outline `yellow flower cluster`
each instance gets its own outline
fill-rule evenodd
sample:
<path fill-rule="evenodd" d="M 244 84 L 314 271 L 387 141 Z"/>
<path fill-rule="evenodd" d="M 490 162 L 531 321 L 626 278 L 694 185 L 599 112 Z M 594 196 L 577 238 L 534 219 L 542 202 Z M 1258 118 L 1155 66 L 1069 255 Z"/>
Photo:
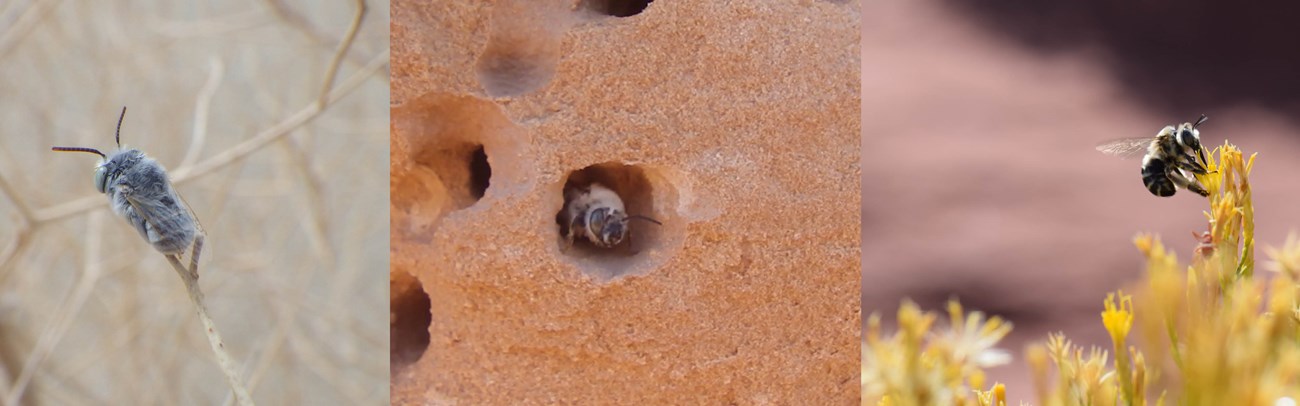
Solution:
<path fill-rule="evenodd" d="M 1225 285 L 1240 277 L 1249 277 L 1253 275 L 1254 265 L 1254 216 L 1251 187 L 1247 178 L 1254 164 L 1255 154 L 1246 161 L 1239 149 L 1227 142 L 1217 149 L 1219 160 L 1214 159 L 1214 154 L 1210 154 L 1207 168 L 1211 173 L 1196 176 L 1210 194 L 1210 211 L 1205 213 L 1209 223 L 1209 232 L 1213 239 L 1214 254 L 1221 263 L 1219 267 L 1225 273 L 1219 276 L 1221 285 Z"/>
<path fill-rule="evenodd" d="M 1109 355 L 1107 351 L 1094 347 L 1085 353 L 1082 347 L 1073 344 L 1060 333 L 1050 335 L 1046 345 L 1039 344 L 1031 345 L 1026 352 L 1026 359 L 1034 375 L 1035 393 L 1039 405 L 1104 405 L 1119 404 L 1118 400 L 1132 398 L 1127 395 L 1120 397 L 1122 393 L 1141 393 L 1145 390 L 1146 366 L 1143 356 L 1135 353 L 1133 357 L 1133 371 L 1129 377 L 1116 377 L 1115 371 L 1107 367 Z M 1056 380 L 1050 380 L 1049 359 L 1057 372 Z"/>
<path fill-rule="evenodd" d="M 986 318 L 981 312 L 966 313 L 956 301 L 949 302 L 947 326 L 935 329 L 936 313 L 922 311 L 916 304 L 905 300 L 898 312 L 898 331 L 890 336 L 882 335 L 880 315 L 874 313 L 869 317 L 863 350 L 862 388 L 864 405 L 916 406 L 927 405 L 969 405 L 990 406 L 1006 404 L 1005 390 L 999 383 L 986 392 L 977 389 L 984 387 L 984 368 L 1006 363 L 1010 358 L 1004 351 L 994 348 L 995 344 L 1011 330 L 1011 325 L 997 317 Z"/>
<path fill-rule="evenodd" d="M 1094 348 L 1086 352 L 1059 334 L 1051 335 L 1045 344 L 1031 345 L 1024 355 L 1034 377 L 1037 405 L 1163 405 L 1168 400 L 1179 405 L 1295 405 L 1300 396 L 1300 242 L 1293 234 L 1282 247 L 1266 249 L 1274 275 L 1254 277 L 1254 215 L 1249 176 L 1255 156 L 1246 159 L 1236 147 L 1226 143 L 1210 155 L 1209 174 L 1197 176 L 1209 193 L 1208 231 L 1198 234 L 1192 262 L 1184 265 L 1153 235 L 1138 235 L 1134 243 L 1147 260 L 1146 273 L 1131 289 L 1132 295 L 1116 292 L 1104 299 L 1101 320 L 1113 343 L 1110 351 Z M 927 335 L 936 316 L 906 302 L 899 313 L 899 333 L 882 339 L 879 316 L 871 316 L 863 352 L 863 405 L 1006 405 L 1005 390 L 1000 384 L 982 392 L 984 371 L 971 355 L 990 350 L 1011 327 L 995 317 L 986 323 L 978 312 L 963 320 L 959 304 L 949 304 L 952 332 Z"/>

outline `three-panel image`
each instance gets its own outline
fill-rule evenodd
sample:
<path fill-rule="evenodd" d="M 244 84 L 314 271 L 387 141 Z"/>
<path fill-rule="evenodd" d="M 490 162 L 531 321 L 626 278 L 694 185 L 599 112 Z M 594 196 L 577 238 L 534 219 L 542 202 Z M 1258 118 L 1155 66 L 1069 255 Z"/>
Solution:
<path fill-rule="evenodd" d="M 1300 121 L 1300 53 L 1292 52 L 1298 6 L 1159 3 L 909 0 L 270 0 L 73 2 L 14 0 L 0 3 L 0 391 L 1 405 L 1295 405 L 1300 399 L 1300 200 Z"/>

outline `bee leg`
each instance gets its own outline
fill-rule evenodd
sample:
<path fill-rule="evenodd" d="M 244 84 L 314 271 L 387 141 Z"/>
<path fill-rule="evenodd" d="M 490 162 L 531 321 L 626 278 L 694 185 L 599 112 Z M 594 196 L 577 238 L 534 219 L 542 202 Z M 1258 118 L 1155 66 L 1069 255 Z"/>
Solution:
<path fill-rule="evenodd" d="M 1208 169 L 1201 162 L 1197 160 L 1196 156 L 1189 154 L 1178 157 L 1174 162 L 1174 166 L 1180 169 L 1196 174 L 1208 174 Z"/>
<path fill-rule="evenodd" d="M 1209 169 L 1199 162 L 1191 161 L 1191 164 L 1187 166 L 1189 170 L 1196 174 L 1207 174 Z"/>
<path fill-rule="evenodd" d="M 1205 148 L 1203 147 L 1196 151 L 1197 156 L 1188 159 L 1193 162 L 1194 166 L 1198 168 L 1200 172 L 1194 172 L 1201 174 L 1213 173 L 1217 173 L 1217 171 L 1209 171 L 1208 166 L 1209 162 L 1206 158 L 1205 152 Z"/>
<path fill-rule="evenodd" d="M 577 219 L 576 217 L 570 221 L 568 225 L 568 229 L 566 235 L 566 244 L 562 247 L 561 252 L 568 252 L 569 248 L 570 250 L 574 244 L 577 233 Z"/>
<path fill-rule="evenodd" d="M 1200 195 L 1203 197 L 1209 197 L 1209 192 L 1204 189 L 1195 179 L 1187 175 L 1182 170 L 1174 170 L 1169 172 L 1169 177 L 1175 184 Z"/>
<path fill-rule="evenodd" d="M 190 267 L 189 271 L 196 281 L 199 276 L 197 272 L 200 255 L 204 242 L 205 237 L 204 233 L 200 232 L 195 235 L 195 238 L 192 244 Z"/>

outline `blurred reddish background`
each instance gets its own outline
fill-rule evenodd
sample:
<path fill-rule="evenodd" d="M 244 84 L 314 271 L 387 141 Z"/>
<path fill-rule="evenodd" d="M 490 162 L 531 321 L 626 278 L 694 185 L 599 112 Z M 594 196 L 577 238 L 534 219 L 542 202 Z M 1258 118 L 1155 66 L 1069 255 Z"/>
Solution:
<path fill-rule="evenodd" d="M 1021 356 L 1025 343 L 1044 340 L 1049 332 L 1062 331 L 1079 344 L 1110 347 L 1099 318 L 1105 294 L 1139 278 L 1143 262 L 1130 240 L 1139 232 L 1155 232 L 1185 260 L 1195 244 L 1190 232 L 1205 230 L 1206 200 L 1184 190 L 1169 199 L 1152 196 L 1140 182 L 1140 160 L 1122 160 L 1095 152 L 1094 145 L 1111 138 L 1153 136 L 1162 126 L 1195 120 L 1202 112 L 1211 118 L 1202 128 L 1202 141 L 1212 148 L 1228 139 L 1248 153 L 1260 152 L 1251 180 L 1255 195 L 1259 246 L 1280 246 L 1289 231 L 1300 229 L 1300 212 L 1294 203 L 1300 195 L 1300 129 L 1293 118 L 1300 107 L 1300 54 L 1294 45 L 1300 34 L 1292 20 L 1300 5 L 1286 2 L 1245 9 L 1167 1 L 1129 2 L 1118 1 L 1076 2 L 915 0 L 866 2 L 862 35 L 863 315 L 878 311 L 891 318 L 905 296 L 934 311 L 954 296 L 969 308 L 1009 318 L 1016 328 L 1002 346 L 1016 356 L 1011 365 L 991 370 L 989 379 L 1008 383 L 1011 399 L 1032 401 L 1029 377 Z"/>

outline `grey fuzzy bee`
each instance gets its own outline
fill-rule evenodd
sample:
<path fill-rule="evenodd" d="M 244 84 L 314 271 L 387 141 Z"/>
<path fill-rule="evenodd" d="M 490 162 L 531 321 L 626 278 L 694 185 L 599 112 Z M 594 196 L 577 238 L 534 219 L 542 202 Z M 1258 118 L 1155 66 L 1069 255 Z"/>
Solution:
<path fill-rule="evenodd" d="M 592 183 L 586 186 L 569 188 L 564 191 L 566 203 L 558 218 L 566 241 L 565 250 L 572 247 L 578 237 L 586 239 L 601 248 L 611 248 L 626 240 L 630 240 L 628 222 L 633 219 L 640 219 L 659 225 L 663 224 L 647 216 L 627 215 L 622 199 L 612 190 L 598 183 Z"/>
<path fill-rule="evenodd" d="M 115 139 L 119 149 L 107 155 L 96 149 L 80 147 L 52 147 L 53 151 L 94 153 L 101 156 L 102 160 L 96 167 L 94 179 L 97 190 L 107 195 L 113 211 L 126 220 L 147 241 L 158 251 L 166 255 L 180 257 L 187 248 L 192 248 L 190 270 L 191 276 L 197 278 L 197 266 L 204 239 L 203 229 L 186 202 L 173 188 L 163 167 L 139 150 L 122 148 L 120 141 L 120 129 L 126 110 L 125 106 L 119 118 Z"/>
<path fill-rule="evenodd" d="M 1194 174 L 1208 174 L 1204 149 L 1200 141 L 1198 127 L 1208 119 L 1204 114 L 1196 122 L 1164 127 L 1154 138 L 1148 137 L 1117 139 L 1099 144 L 1095 149 L 1106 154 L 1127 158 L 1143 156 L 1141 172 L 1144 184 L 1153 195 L 1164 197 L 1173 196 L 1179 186 L 1203 196 L 1210 195 L 1195 179 Z"/>

